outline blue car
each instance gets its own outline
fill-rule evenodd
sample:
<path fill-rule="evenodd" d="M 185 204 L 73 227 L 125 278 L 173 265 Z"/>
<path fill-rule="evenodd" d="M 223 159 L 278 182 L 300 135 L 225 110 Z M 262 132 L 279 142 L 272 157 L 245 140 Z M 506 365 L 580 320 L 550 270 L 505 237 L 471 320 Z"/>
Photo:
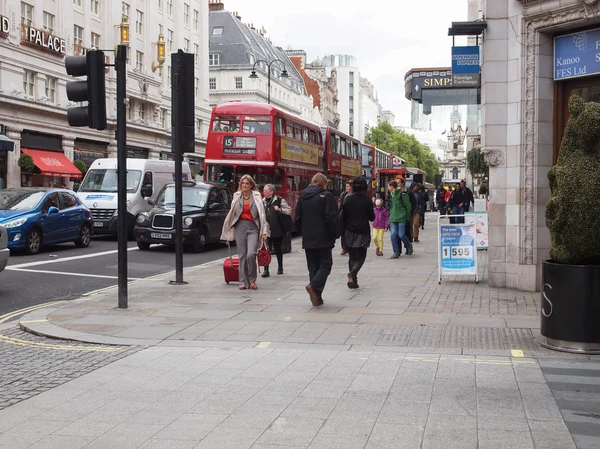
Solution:
<path fill-rule="evenodd" d="M 6 228 L 8 235 L 8 249 L 23 249 L 29 254 L 37 254 L 43 245 L 47 245 L 73 241 L 77 247 L 87 247 L 91 242 L 93 223 L 91 211 L 83 205 L 74 192 L 66 189 L 32 188 L 11 188 L 0 191 L 0 224 Z"/>

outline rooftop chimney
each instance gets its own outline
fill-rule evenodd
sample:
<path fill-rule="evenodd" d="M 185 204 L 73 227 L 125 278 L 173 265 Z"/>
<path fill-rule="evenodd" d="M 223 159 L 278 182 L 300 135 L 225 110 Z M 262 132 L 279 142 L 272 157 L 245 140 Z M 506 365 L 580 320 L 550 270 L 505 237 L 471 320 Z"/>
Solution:
<path fill-rule="evenodd" d="M 220 0 L 209 0 L 209 12 L 218 11 L 223 11 L 224 9 L 224 3 Z"/>
<path fill-rule="evenodd" d="M 235 11 L 237 12 L 233 12 L 235 13 L 233 14 L 235 18 L 241 21 L 241 17 L 242 18 L 240 14 L 238 13 L 240 12 Z"/>

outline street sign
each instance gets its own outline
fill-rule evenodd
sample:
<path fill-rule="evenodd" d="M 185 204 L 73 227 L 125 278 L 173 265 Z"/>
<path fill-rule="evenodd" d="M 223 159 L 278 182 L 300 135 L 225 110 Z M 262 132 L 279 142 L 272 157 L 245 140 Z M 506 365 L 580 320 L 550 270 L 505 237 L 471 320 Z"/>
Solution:
<path fill-rule="evenodd" d="M 600 39 L 600 29 L 593 29 L 572 34 L 559 36 L 554 39 L 554 80 L 558 80 L 576 78 L 594 75 L 600 73 L 600 59 L 598 56 L 598 50 Z"/>
<path fill-rule="evenodd" d="M 479 87 L 480 83 L 480 46 L 466 46 L 458 47 L 454 46 L 452 49 L 452 87 Z"/>
<path fill-rule="evenodd" d="M 471 275 L 475 276 L 476 283 L 478 283 L 477 249 L 476 238 L 476 229 L 474 224 L 464 223 L 450 224 L 442 223 L 441 220 L 449 217 L 441 215 L 438 219 L 438 265 L 439 281 L 440 285 L 443 276 L 456 276 Z M 467 218 L 463 215 L 458 216 L 449 216 L 452 218 Z"/>

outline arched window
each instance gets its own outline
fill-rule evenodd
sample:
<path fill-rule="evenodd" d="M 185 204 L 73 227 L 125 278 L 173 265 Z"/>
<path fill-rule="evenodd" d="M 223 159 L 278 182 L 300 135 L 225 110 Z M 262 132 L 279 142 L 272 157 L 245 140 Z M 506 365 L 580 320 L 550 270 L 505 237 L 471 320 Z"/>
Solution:
<path fill-rule="evenodd" d="M 452 170 L 452 179 L 458 179 L 459 171 L 457 167 L 454 167 Z"/>

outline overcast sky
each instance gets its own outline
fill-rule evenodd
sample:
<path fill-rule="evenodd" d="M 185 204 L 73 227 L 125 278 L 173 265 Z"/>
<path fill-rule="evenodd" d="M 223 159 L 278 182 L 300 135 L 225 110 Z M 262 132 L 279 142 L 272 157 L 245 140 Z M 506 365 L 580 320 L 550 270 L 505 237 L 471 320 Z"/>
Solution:
<path fill-rule="evenodd" d="M 283 48 L 304 49 L 307 53 L 309 62 L 327 54 L 350 54 L 356 57 L 361 74 L 375 84 L 383 108 L 392 110 L 396 115 L 396 126 L 410 126 L 410 102 L 404 98 L 404 74 L 413 67 L 450 67 L 452 39 L 447 33 L 452 21 L 467 21 L 467 0 L 373 0 L 367 1 L 347 0 L 306 0 L 300 1 L 262 0 L 223 0 L 226 10 L 240 13 L 243 23 L 252 23 L 258 28 L 263 25 L 273 43 Z M 457 43 L 466 44 L 457 39 Z"/>

